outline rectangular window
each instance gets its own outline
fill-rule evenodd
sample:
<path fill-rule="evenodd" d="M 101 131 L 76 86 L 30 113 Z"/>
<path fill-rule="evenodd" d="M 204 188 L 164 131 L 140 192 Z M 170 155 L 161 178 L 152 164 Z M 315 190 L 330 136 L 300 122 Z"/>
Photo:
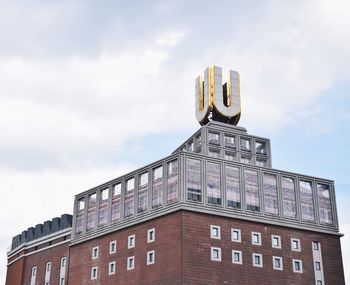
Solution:
<path fill-rule="evenodd" d="M 133 178 L 126 180 L 126 184 L 124 202 L 124 217 L 126 218 L 134 215 L 134 194 L 135 182 L 134 178 Z"/>
<path fill-rule="evenodd" d="M 211 260 L 214 261 L 221 261 L 221 248 L 215 247 L 211 247 Z"/>
<path fill-rule="evenodd" d="M 155 241 L 155 229 L 153 228 L 151 229 L 149 229 L 147 233 L 147 243 L 150 243 Z"/>
<path fill-rule="evenodd" d="M 168 204 L 173 203 L 178 201 L 178 163 L 177 159 L 167 163 L 167 202 Z"/>
<path fill-rule="evenodd" d="M 116 263 L 114 260 L 112 263 L 111 261 L 108 265 L 108 275 L 112 275 L 116 273 Z"/>
<path fill-rule="evenodd" d="M 230 135 L 225 135 L 225 146 L 231 148 L 235 148 L 235 137 Z"/>
<path fill-rule="evenodd" d="M 131 256 L 127 258 L 127 270 L 131 270 L 134 269 L 135 265 L 135 260 L 134 256 Z"/>
<path fill-rule="evenodd" d="M 250 151 L 251 149 L 250 145 L 250 141 L 249 139 L 241 138 L 240 142 L 241 146 L 241 150 L 244 151 Z"/>
<path fill-rule="evenodd" d="M 107 217 L 108 199 L 109 190 L 108 188 L 100 191 L 99 211 L 99 221 L 98 219 L 99 226 L 103 226 L 107 224 Z"/>
<path fill-rule="evenodd" d="M 227 205 L 228 207 L 237 208 L 241 208 L 241 204 L 240 183 L 240 175 L 239 168 L 226 165 L 226 176 L 225 174 L 226 182 L 226 195 Z"/>
<path fill-rule="evenodd" d="M 271 238 L 272 242 L 272 246 L 273 248 L 277 248 L 281 249 L 282 245 L 281 244 L 281 237 L 277 235 L 272 235 Z"/>
<path fill-rule="evenodd" d="M 36 283 L 37 268 L 36 266 L 32 268 L 31 275 L 31 281 L 30 285 L 35 285 Z"/>
<path fill-rule="evenodd" d="M 221 151 L 219 149 L 213 148 L 209 148 L 208 152 L 208 156 L 216 158 L 219 158 L 220 156 Z"/>
<path fill-rule="evenodd" d="M 147 254 L 147 265 L 150 265 L 155 263 L 155 252 L 153 249 L 152 251 L 148 251 Z"/>
<path fill-rule="evenodd" d="M 97 279 L 98 273 L 98 267 L 96 266 L 97 267 L 93 267 L 91 270 L 91 280 L 93 280 Z"/>
<path fill-rule="evenodd" d="M 265 173 L 263 173 L 263 183 L 264 195 L 265 209 L 265 213 L 276 215 L 280 214 L 279 213 L 278 208 L 277 185 L 277 178 L 275 174 Z"/>
<path fill-rule="evenodd" d="M 65 279 L 66 278 L 61 277 L 60 279 L 60 283 L 58 284 L 63 285 L 64 285 Z"/>
<path fill-rule="evenodd" d="M 237 264 L 242 264 L 242 251 L 234 250 L 232 250 L 232 263 Z"/>
<path fill-rule="evenodd" d="M 77 205 L 76 220 L 75 231 L 76 235 L 78 235 L 82 233 L 83 229 L 84 218 L 85 198 L 81 198 L 77 201 Z"/>
<path fill-rule="evenodd" d="M 154 208 L 158 207 L 162 205 L 162 199 L 163 179 L 163 168 L 161 165 L 160 167 L 153 169 L 153 173 L 152 192 L 152 207 Z"/>
<path fill-rule="evenodd" d="M 97 259 L 99 256 L 99 247 L 97 246 L 98 247 L 94 247 L 92 250 L 92 259 Z"/>
<path fill-rule="evenodd" d="M 319 251 L 319 242 L 315 242 L 311 243 L 313 244 L 313 250 L 315 251 Z"/>
<path fill-rule="evenodd" d="M 255 165 L 261 167 L 265 167 L 267 164 L 267 160 L 266 158 L 256 157 L 256 161 Z"/>
<path fill-rule="evenodd" d="M 113 254 L 116 253 L 117 247 L 117 242 L 115 241 L 111 241 L 109 245 L 109 254 Z"/>
<path fill-rule="evenodd" d="M 207 200 L 208 204 L 221 205 L 221 169 L 220 164 L 218 164 L 207 162 Z"/>
<path fill-rule="evenodd" d="M 301 208 L 301 212 L 302 220 L 309 221 L 314 221 L 315 219 L 314 212 L 313 195 L 312 190 L 312 186 L 311 182 L 301 180 L 299 184 L 300 186 L 300 190 Z"/>
<path fill-rule="evenodd" d="M 49 262 L 46 264 L 46 272 L 50 272 L 51 270 L 51 264 L 53 263 Z"/>
<path fill-rule="evenodd" d="M 211 225 L 210 228 L 210 235 L 212 239 L 220 239 L 221 237 L 220 230 L 220 226 Z"/>
<path fill-rule="evenodd" d="M 136 240 L 135 235 L 136 234 L 128 236 L 128 249 L 136 247 L 135 246 L 135 238 Z"/>
<path fill-rule="evenodd" d="M 116 222 L 120 221 L 121 211 L 121 183 L 119 183 L 113 186 L 113 188 L 112 197 L 111 214 L 111 219 L 113 223 Z"/>
<path fill-rule="evenodd" d="M 320 271 L 321 271 L 321 263 L 317 261 L 315 263 L 315 270 Z"/>
<path fill-rule="evenodd" d="M 301 250 L 300 240 L 299 239 L 291 238 L 291 249 L 292 251 L 296 251 L 300 252 Z"/>
<path fill-rule="evenodd" d="M 231 229 L 231 241 L 237 242 L 241 242 L 241 230 L 239 229 Z"/>
<path fill-rule="evenodd" d="M 321 280 L 317 280 L 317 285 L 322 285 L 323 284 Z"/>
<path fill-rule="evenodd" d="M 245 180 L 246 200 L 246 206 L 247 210 L 260 212 L 260 200 L 259 196 L 258 177 L 258 172 L 253 170 L 245 169 Z"/>
<path fill-rule="evenodd" d="M 87 223 L 86 227 L 87 231 L 89 231 L 95 228 L 95 218 L 96 200 L 96 193 L 95 193 L 88 195 L 88 210 L 87 219 Z"/>
<path fill-rule="evenodd" d="M 292 178 L 286 177 L 282 177 L 282 189 L 283 209 L 283 216 L 287 218 L 290 218 L 295 219 L 296 217 L 296 203 L 295 190 L 295 186 L 294 179 Z"/>
<path fill-rule="evenodd" d="M 273 269 L 278 270 L 283 270 L 283 262 L 282 257 L 279 257 L 273 256 Z"/>
<path fill-rule="evenodd" d="M 236 160 L 236 154 L 231 152 L 225 152 L 224 159 L 232 161 Z"/>
<path fill-rule="evenodd" d="M 51 270 L 52 263 L 50 262 L 48 262 L 47 264 L 46 262 L 45 278 L 45 284 L 49 285 L 50 284 Z"/>
<path fill-rule="evenodd" d="M 322 184 L 317 184 L 317 191 L 318 201 L 319 207 L 320 221 L 323 224 L 333 224 L 332 209 L 331 205 L 330 192 L 330 185 Z"/>
<path fill-rule="evenodd" d="M 190 141 L 188 144 L 188 151 L 193 152 L 194 150 L 194 145 L 193 141 Z"/>
<path fill-rule="evenodd" d="M 240 162 L 243 163 L 248 164 L 252 164 L 252 159 L 251 155 L 243 154 L 241 154 L 241 157 Z"/>
<path fill-rule="evenodd" d="M 251 234 L 252 240 L 252 244 L 255 245 L 260 245 L 260 247 L 262 243 L 261 240 L 261 233 L 256 232 L 252 232 Z"/>
<path fill-rule="evenodd" d="M 263 267 L 263 259 L 262 254 L 253 253 L 252 256 L 253 262 L 253 266 L 256 267 Z"/>
<path fill-rule="evenodd" d="M 294 259 L 292 260 L 293 266 L 293 272 L 299 273 L 303 273 L 302 261 L 300 260 Z"/>
<path fill-rule="evenodd" d="M 255 144 L 255 153 L 258 154 L 262 155 L 266 155 L 267 151 L 266 153 L 266 143 L 256 141 Z"/>
<path fill-rule="evenodd" d="M 138 209 L 137 207 L 138 213 L 140 213 L 146 211 L 147 211 L 148 201 L 148 174 L 147 172 L 140 175 L 139 176 L 138 198 Z"/>
<path fill-rule="evenodd" d="M 220 145 L 220 138 L 219 133 L 211 132 L 209 132 L 208 135 L 208 140 L 209 144 Z"/>
<path fill-rule="evenodd" d="M 201 179 L 201 162 L 198 160 L 188 158 L 187 160 L 186 175 L 187 195 L 187 199 L 191 201 L 196 201 L 201 202 L 202 200 Z"/>
<path fill-rule="evenodd" d="M 61 258 L 61 268 L 65 268 L 66 266 L 66 257 L 62 257 L 64 258 Z"/>

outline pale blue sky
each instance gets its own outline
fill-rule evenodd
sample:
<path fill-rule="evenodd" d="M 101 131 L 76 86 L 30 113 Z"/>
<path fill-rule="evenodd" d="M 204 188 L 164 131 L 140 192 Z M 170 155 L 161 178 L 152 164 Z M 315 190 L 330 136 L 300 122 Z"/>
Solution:
<path fill-rule="evenodd" d="M 345 233 L 343 244 L 344 268 L 350 268 L 350 213 L 347 208 L 349 204 L 350 118 L 350 20 L 350 2 L 345 0 L 292 1 L 139 1 L 134 3 L 125 1 L 0 1 L 0 187 L 4 201 L 0 211 L 0 221 L 3 226 L 0 235 L 0 283 L 4 283 L 6 268 L 6 247 L 10 245 L 12 236 L 31 226 L 66 212 L 71 213 L 74 195 L 138 167 L 166 156 L 200 127 L 194 116 L 194 78 L 203 72 L 206 67 L 213 64 L 240 72 L 243 113 L 239 125 L 246 127 L 249 133 L 271 138 L 273 167 L 335 180 L 341 232 Z M 350 283 L 350 271 L 346 277 Z"/>

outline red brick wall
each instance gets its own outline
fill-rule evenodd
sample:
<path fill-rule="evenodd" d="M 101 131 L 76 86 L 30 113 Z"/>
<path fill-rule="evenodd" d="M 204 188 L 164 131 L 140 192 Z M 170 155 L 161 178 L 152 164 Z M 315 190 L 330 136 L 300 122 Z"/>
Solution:
<path fill-rule="evenodd" d="M 165 216 L 125 229 L 115 232 L 99 238 L 76 245 L 71 247 L 70 258 L 69 285 L 90 284 L 98 284 L 147 285 L 156 285 L 182 284 L 181 279 L 181 254 L 182 250 L 181 235 L 182 215 L 181 211 L 177 213 Z M 151 265 L 146 265 L 146 253 L 151 250 L 155 250 L 155 264 Z M 147 231 L 152 228 L 156 228 L 156 237 L 155 241 L 151 243 L 147 243 Z M 127 257 L 135 255 L 135 269 L 127 271 L 126 268 Z M 127 249 L 127 237 L 134 234 L 136 237 L 136 244 L 134 249 Z M 91 268 L 95 266 L 99 266 L 98 280 L 90 280 L 90 276 Z M 108 275 L 108 263 L 112 261 L 116 261 L 116 275 Z M 114 240 L 117 240 L 117 250 L 116 254 L 109 254 L 109 243 Z M 99 258 L 92 261 L 92 248 L 99 245 Z"/>
<path fill-rule="evenodd" d="M 24 259 L 23 257 L 21 258 L 10 265 L 7 268 L 6 283 L 4 284 L 9 285 L 21 285 L 22 283 L 23 272 L 24 264 Z"/>
<path fill-rule="evenodd" d="M 312 241 L 321 241 L 325 280 L 325 284 L 345 284 L 340 249 L 340 242 L 339 237 L 264 224 L 209 215 L 185 212 L 183 220 L 184 239 L 183 244 L 184 253 L 183 257 L 184 279 L 183 284 L 207 285 L 224 284 L 266 284 L 270 285 L 291 284 L 315 284 L 312 251 Z M 210 261 L 210 246 L 220 247 L 222 251 L 222 262 Z M 231 251 L 235 249 L 243 252 L 243 265 L 233 264 Z M 210 239 L 210 225 L 216 225 L 221 227 L 221 240 Z M 263 254 L 263 268 L 252 266 L 252 252 Z M 251 245 L 251 231 L 260 232 L 262 237 L 262 246 Z M 273 270 L 272 256 L 279 256 L 283 258 L 283 271 Z M 231 242 L 231 228 L 241 229 L 242 243 Z M 303 273 L 293 273 L 292 259 L 301 259 L 303 263 Z M 280 235 L 282 240 L 282 249 L 272 248 L 271 235 Z M 291 251 L 291 238 L 298 238 L 301 242 L 301 252 Z"/>

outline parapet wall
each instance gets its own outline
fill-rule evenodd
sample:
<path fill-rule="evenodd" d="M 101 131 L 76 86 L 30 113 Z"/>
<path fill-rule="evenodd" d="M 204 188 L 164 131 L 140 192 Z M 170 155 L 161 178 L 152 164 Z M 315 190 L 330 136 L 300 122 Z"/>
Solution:
<path fill-rule="evenodd" d="M 68 228 L 72 226 L 72 215 L 68 214 L 64 214 L 59 217 L 55 217 L 50 221 L 46 221 L 42 224 L 38 224 L 34 227 L 30 227 L 26 230 L 12 238 L 11 250 L 13 250 L 23 244 L 23 243 L 32 241 L 42 237 L 59 231 Z"/>

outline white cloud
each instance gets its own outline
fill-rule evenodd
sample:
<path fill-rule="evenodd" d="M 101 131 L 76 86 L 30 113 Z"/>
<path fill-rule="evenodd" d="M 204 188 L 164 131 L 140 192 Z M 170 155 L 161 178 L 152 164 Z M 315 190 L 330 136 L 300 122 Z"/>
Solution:
<path fill-rule="evenodd" d="M 156 37 L 155 41 L 158 45 L 172 47 L 178 44 L 185 36 L 186 35 L 182 32 L 177 31 L 175 32 L 169 32 L 163 33 L 156 35 Z"/>

